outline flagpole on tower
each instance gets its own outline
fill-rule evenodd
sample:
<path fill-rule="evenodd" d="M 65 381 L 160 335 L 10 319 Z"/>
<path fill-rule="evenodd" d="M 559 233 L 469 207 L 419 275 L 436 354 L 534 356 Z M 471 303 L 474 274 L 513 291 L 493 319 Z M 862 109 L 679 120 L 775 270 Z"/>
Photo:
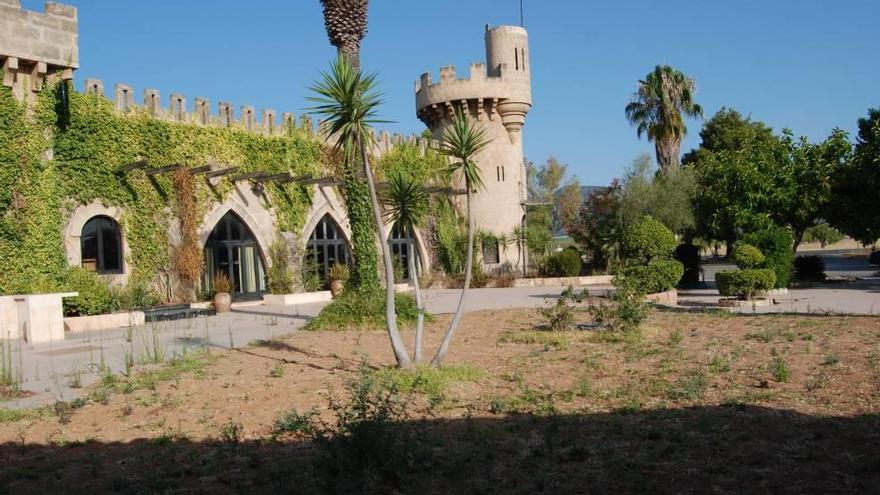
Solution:
<path fill-rule="evenodd" d="M 523 6 L 523 0 L 519 0 L 520 8 L 520 21 L 521 27 L 524 27 L 524 23 Z"/>

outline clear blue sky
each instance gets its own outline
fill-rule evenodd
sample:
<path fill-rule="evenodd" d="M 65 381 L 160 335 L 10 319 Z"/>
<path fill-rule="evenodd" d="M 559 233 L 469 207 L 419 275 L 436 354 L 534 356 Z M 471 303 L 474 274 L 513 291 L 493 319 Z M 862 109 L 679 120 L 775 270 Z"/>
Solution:
<path fill-rule="evenodd" d="M 534 103 L 524 131 L 527 158 L 539 163 L 553 153 L 587 184 L 604 184 L 619 175 L 639 152 L 654 152 L 651 144 L 638 139 L 624 117 L 624 107 L 640 79 L 658 63 L 668 63 L 698 80 L 697 101 L 704 106 L 707 118 L 724 105 L 732 107 L 779 130 L 785 127 L 819 141 L 837 126 L 852 132 L 869 106 L 880 107 L 880 0 L 740 0 L 723 2 L 700 0 L 631 0 L 616 2 L 572 0 L 525 0 L 525 24 L 530 34 Z M 301 113 L 311 84 L 335 53 L 325 37 L 319 0 L 153 0 L 62 0 L 79 7 L 81 64 L 76 83 L 81 88 L 86 77 L 102 78 L 109 94 L 114 83 L 124 82 L 134 86 L 138 100 L 144 87 L 159 88 L 165 103 L 172 90 L 186 94 L 191 106 L 193 96 L 210 97 L 213 112 L 219 100 L 251 105 Z M 363 66 L 379 72 L 387 101 L 382 114 L 396 123 L 384 125 L 391 131 L 409 133 L 423 130 L 414 113 L 413 83 L 424 70 L 437 73 L 442 65 L 453 64 L 465 75 L 470 62 L 484 60 L 483 24 L 518 24 L 518 0 L 475 0 L 411 1 L 371 0 L 369 33 L 363 44 Z M 691 121 L 683 152 L 698 144 L 699 121 Z M 23 0 L 24 7 L 42 11 L 42 1 Z"/>

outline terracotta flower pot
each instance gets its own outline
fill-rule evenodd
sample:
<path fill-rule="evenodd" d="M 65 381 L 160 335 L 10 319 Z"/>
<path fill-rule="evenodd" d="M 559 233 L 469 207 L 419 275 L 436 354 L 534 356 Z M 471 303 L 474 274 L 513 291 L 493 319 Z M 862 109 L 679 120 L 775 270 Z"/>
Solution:
<path fill-rule="evenodd" d="M 340 280 L 332 280 L 330 284 L 330 289 L 332 297 L 335 299 L 342 290 L 343 288 L 343 282 Z"/>
<path fill-rule="evenodd" d="M 214 308 L 217 313 L 223 313 L 231 311 L 231 295 L 225 291 L 220 293 L 216 293 L 213 298 L 213 302 Z"/>

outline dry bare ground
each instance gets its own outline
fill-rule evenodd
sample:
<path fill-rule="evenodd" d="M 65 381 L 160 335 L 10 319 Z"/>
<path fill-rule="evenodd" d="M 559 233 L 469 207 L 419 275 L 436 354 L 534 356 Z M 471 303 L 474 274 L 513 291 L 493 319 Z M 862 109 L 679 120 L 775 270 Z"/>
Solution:
<path fill-rule="evenodd" d="M 512 310 L 469 313 L 450 354 L 450 369 L 439 375 L 421 372 L 415 380 L 385 369 L 393 360 L 384 332 L 300 332 L 284 340 L 258 343 L 237 351 L 214 351 L 185 359 L 176 365 L 96 387 L 86 404 L 61 405 L 15 418 L 10 412 L 0 426 L 0 485 L 7 493 L 102 493 L 211 493 L 274 492 L 528 493 L 647 492 L 680 493 L 877 492 L 880 477 L 880 318 L 815 316 L 741 316 L 653 313 L 639 337 L 609 335 L 587 331 L 553 332 L 542 329 L 535 311 Z M 298 422 L 279 429 L 275 423 L 286 411 L 314 411 L 315 419 L 332 427 L 339 411 L 330 404 L 345 403 L 352 390 L 345 385 L 379 376 L 394 386 L 382 397 L 404 407 L 378 422 L 379 431 L 353 427 L 337 435 L 315 435 Z M 435 346 L 448 320 L 441 315 L 429 324 L 428 342 Z"/>

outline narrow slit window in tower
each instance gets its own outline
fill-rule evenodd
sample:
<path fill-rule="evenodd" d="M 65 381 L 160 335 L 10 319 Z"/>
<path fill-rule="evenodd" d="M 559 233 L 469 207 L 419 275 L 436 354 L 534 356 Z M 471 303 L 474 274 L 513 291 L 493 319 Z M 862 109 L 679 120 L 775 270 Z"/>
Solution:
<path fill-rule="evenodd" d="M 527 70 L 526 65 L 526 56 L 524 48 L 521 48 L 521 53 L 522 67 L 524 71 Z"/>
<path fill-rule="evenodd" d="M 519 51 L 516 47 L 514 50 L 515 56 L 515 66 L 516 70 L 519 70 Z"/>

